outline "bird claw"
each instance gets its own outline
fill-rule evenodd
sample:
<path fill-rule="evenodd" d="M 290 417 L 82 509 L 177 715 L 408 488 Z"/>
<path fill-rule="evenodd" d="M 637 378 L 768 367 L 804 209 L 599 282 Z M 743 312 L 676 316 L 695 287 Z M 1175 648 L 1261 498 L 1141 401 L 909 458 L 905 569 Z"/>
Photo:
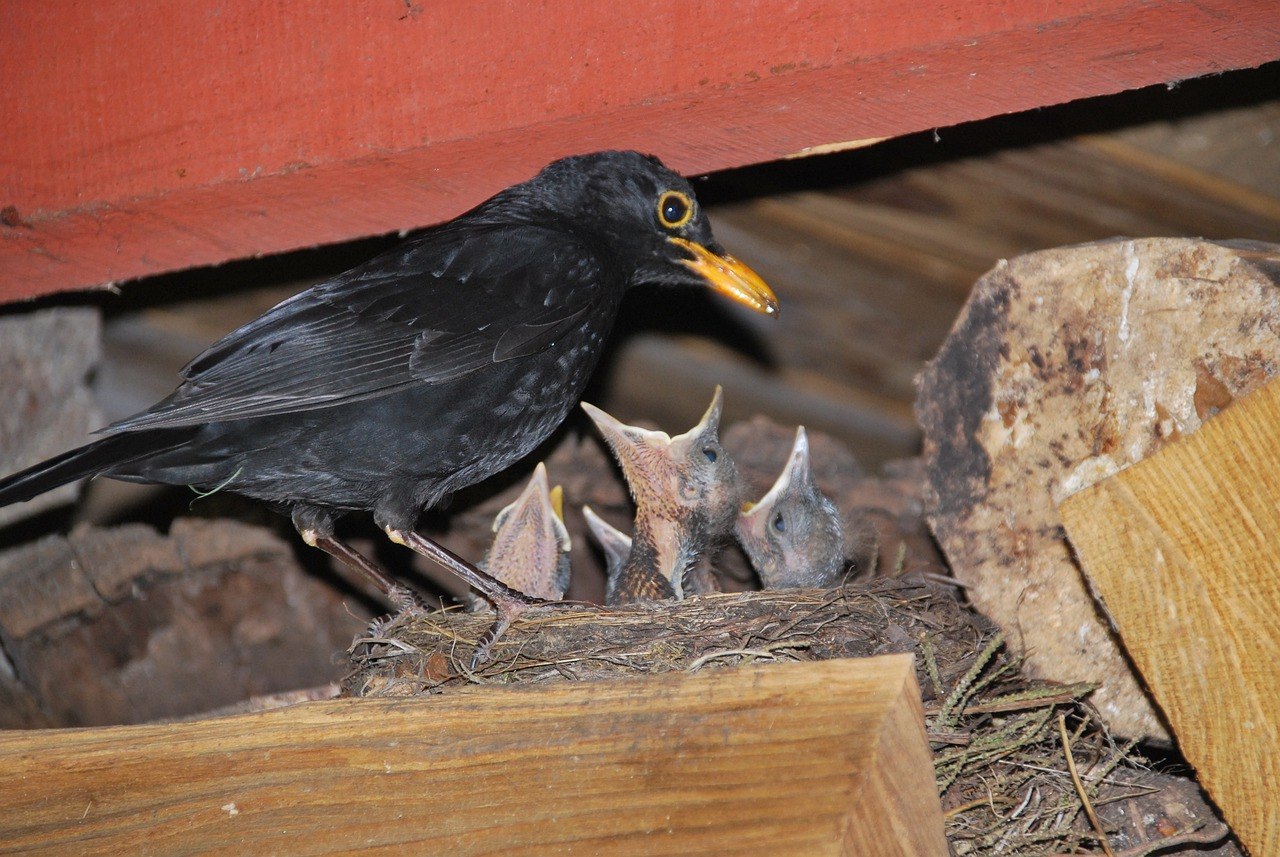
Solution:
<path fill-rule="evenodd" d="M 522 595 L 523 600 L 512 598 L 495 601 L 496 619 L 477 641 L 470 664 L 470 668 L 473 672 L 492 659 L 493 647 L 510 626 L 514 620 L 530 608 L 560 602 L 549 602 L 542 599 Z"/>
<path fill-rule="evenodd" d="M 521 611 L 504 610 L 500 609 L 494 622 L 477 641 L 469 666 L 470 671 L 474 671 L 491 661 L 493 653 L 492 648 L 501 636 L 510 626 L 512 622 Z"/>
<path fill-rule="evenodd" d="M 494 602 L 496 617 L 493 623 L 478 640 L 470 664 L 470 670 L 474 671 L 492 660 L 494 646 L 515 620 L 525 613 L 533 609 L 549 611 L 572 609 L 572 610 L 599 609 L 599 605 L 592 604 L 585 602 L 541 599 L 517 593 L 519 598 L 505 598 L 498 602 Z"/>
<path fill-rule="evenodd" d="M 397 584 L 385 594 L 398 614 L 420 614 L 430 612 L 432 608 L 417 592 L 406 586 Z"/>

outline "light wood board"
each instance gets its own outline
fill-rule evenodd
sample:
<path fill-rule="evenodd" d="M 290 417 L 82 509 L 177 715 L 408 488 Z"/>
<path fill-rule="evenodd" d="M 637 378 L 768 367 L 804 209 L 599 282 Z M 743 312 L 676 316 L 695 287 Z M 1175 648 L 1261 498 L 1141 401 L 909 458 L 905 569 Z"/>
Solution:
<path fill-rule="evenodd" d="M 93 854 L 148 853 L 283 854 L 380 853 L 541 855 L 545 854 L 676 855 L 943 855 L 947 853 L 911 657 L 897 655 L 870 659 L 757 666 L 611 682 L 557 683 L 531 688 L 490 688 L 432 699 L 321 701 L 257 714 L 182 724 L 0 734 L 0 852 Z"/>
<path fill-rule="evenodd" d="M 1146 684 L 1166 716 L 1180 746 L 1233 829 L 1254 855 L 1280 854 L 1280 813 L 1275 792 L 1280 774 L 1280 388 L 1273 381 L 1214 417 L 1197 431 L 1134 466 L 1066 499 L 1059 507 L 1069 535 L 1097 595 L 1104 602 Z"/>

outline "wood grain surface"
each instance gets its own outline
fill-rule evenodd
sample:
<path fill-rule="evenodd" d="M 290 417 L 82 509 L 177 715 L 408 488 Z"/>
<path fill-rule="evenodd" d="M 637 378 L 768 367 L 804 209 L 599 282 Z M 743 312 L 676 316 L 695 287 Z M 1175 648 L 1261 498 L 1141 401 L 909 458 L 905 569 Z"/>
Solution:
<path fill-rule="evenodd" d="M 603 148 L 635 147 L 658 154 L 679 170 L 698 173 L 808 152 L 850 147 L 886 137 L 1256 64 L 1280 57 L 1280 12 L 1272 0 L 1067 0 L 1049 5 L 1022 0 L 933 0 L 905 14 L 890 0 L 686 4 L 663 0 L 587 5 L 550 0 L 518 6 L 495 0 L 458 5 L 387 0 L 358 4 L 225 2 L 196 8 L 169 0 L 105 0 L 95 3 L 5 4 L 0 9 L 0 31 L 10 35 L 0 59 L 6 146 L 0 164 L 0 301 L 410 228 L 447 219 L 560 155 Z"/>
<path fill-rule="evenodd" d="M 81 730 L 0 733 L 0 851 L 7 853 L 215 853 L 219 854 L 366 853 L 693 855 L 945 855 L 947 851 L 910 656 L 735 668 L 693 675 L 671 674 L 617 682 L 561 683 L 522 689 L 487 688 L 445 699 L 320 701 L 269 712 L 182 724 Z"/>
<path fill-rule="evenodd" d="M 1277 545 L 1280 519 L 1280 386 L 1274 381 L 1238 401 L 1190 435 L 1141 462 L 1064 500 L 1059 511 L 1094 589 L 1107 608 L 1143 678 L 1167 718 L 1181 749 L 1237 834 L 1253 855 L 1280 854 L 1280 822 L 1274 787 L 1280 780 L 1280 717 L 1276 705 L 1280 676 L 1280 562 Z"/>

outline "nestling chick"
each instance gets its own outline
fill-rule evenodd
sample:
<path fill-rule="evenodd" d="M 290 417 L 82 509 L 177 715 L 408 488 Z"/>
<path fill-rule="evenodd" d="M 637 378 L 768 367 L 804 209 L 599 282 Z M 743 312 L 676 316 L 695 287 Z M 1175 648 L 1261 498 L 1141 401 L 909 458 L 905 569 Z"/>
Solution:
<path fill-rule="evenodd" d="M 734 531 L 766 589 L 801 587 L 831 587 L 839 582 L 845 569 L 842 531 L 840 517 L 833 503 L 821 493 L 812 474 L 807 436 L 802 425 L 797 430 L 796 437 L 787 465 L 771 488 L 758 503 L 745 505 L 737 519 Z"/>
<path fill-rule="evenodd" d="M 711 404 L 700 422 L 686 433 L 674 437 L 624 424 L 590 404 L 582 403 L 619 462 L 637 508 L 631 549 L 605 602 L 611 604 L 685 596 L 685 573 L 716 541 L 729 535 L 740 502 L 736 469 L 717 437 L 722 406 L 722 389 L 717 387 Z"/>
<path fill-rule="evenodd" d="M 618 530 L 598 515 L 588 506 L 582 506 L 582 512 L 588 525 L 605 556 L 606 564 L 606 604 L 624 603 L 625 596 L 619 594 L 619 580 L 632 546 L 632 538 Z M 655 569 L 650 570 L 642 577 L 633 579 L 628 583 L 630 600 L 659 600 L 675 598 L 675 593 L 669 581 Z M 719 591 L 714 576 L 699 563 L 686 570 L 687 595 Z"/>
<path fill-rule="evenodd" d="M 617 529 L 595 513 L 590 507 L 583 505 L 582 510 L 584 518 L 604 554 L 606 565 L 606 603 L 616 603 L 616 590 L 619 577 L 631 550 L 632 544 L 631 537 Z M 657 592 L 653 599 L 674 598 L 674 592 L 667 581 L 655 572 Z"/>
<path fill-rule="evenodd" d="M 529 596 L 554 601 L 562 600 L 569 584 L 571 538 L 563 522 L 562 491 L 559 485 L 549 490 L 546 467 L 539 462 L 526 488 L 517 499 L 499 512 L 493 524 L 494 538 L 481 565 L 484 570 L 507 585 Z"/>

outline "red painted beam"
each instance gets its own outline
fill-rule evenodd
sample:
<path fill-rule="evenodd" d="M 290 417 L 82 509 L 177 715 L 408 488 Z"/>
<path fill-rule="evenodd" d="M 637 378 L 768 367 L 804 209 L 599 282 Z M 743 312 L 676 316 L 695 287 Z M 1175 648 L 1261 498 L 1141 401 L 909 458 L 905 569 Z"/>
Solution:
<path fill-rule="evenodd" d="M 657 153 L 680 171 L 701 172 L 768 160 L 824 144 L 884 137 L 1280 59 L 1280 3 L 1272 0 L 943 0 L 905 6 L 898 0 L 759 0 L 755 2 L 636 0 L 624 5 L 563 0 L 430 3 L 413 0 L 299 3 L 217 0 L 200 4 L 173 0 L 62 1 L 0 4 L 0 112 L 6 131 L 0 159 L 0 301 L 401 229 L 446 219 L 563 153 L 630 146 Z"/>

